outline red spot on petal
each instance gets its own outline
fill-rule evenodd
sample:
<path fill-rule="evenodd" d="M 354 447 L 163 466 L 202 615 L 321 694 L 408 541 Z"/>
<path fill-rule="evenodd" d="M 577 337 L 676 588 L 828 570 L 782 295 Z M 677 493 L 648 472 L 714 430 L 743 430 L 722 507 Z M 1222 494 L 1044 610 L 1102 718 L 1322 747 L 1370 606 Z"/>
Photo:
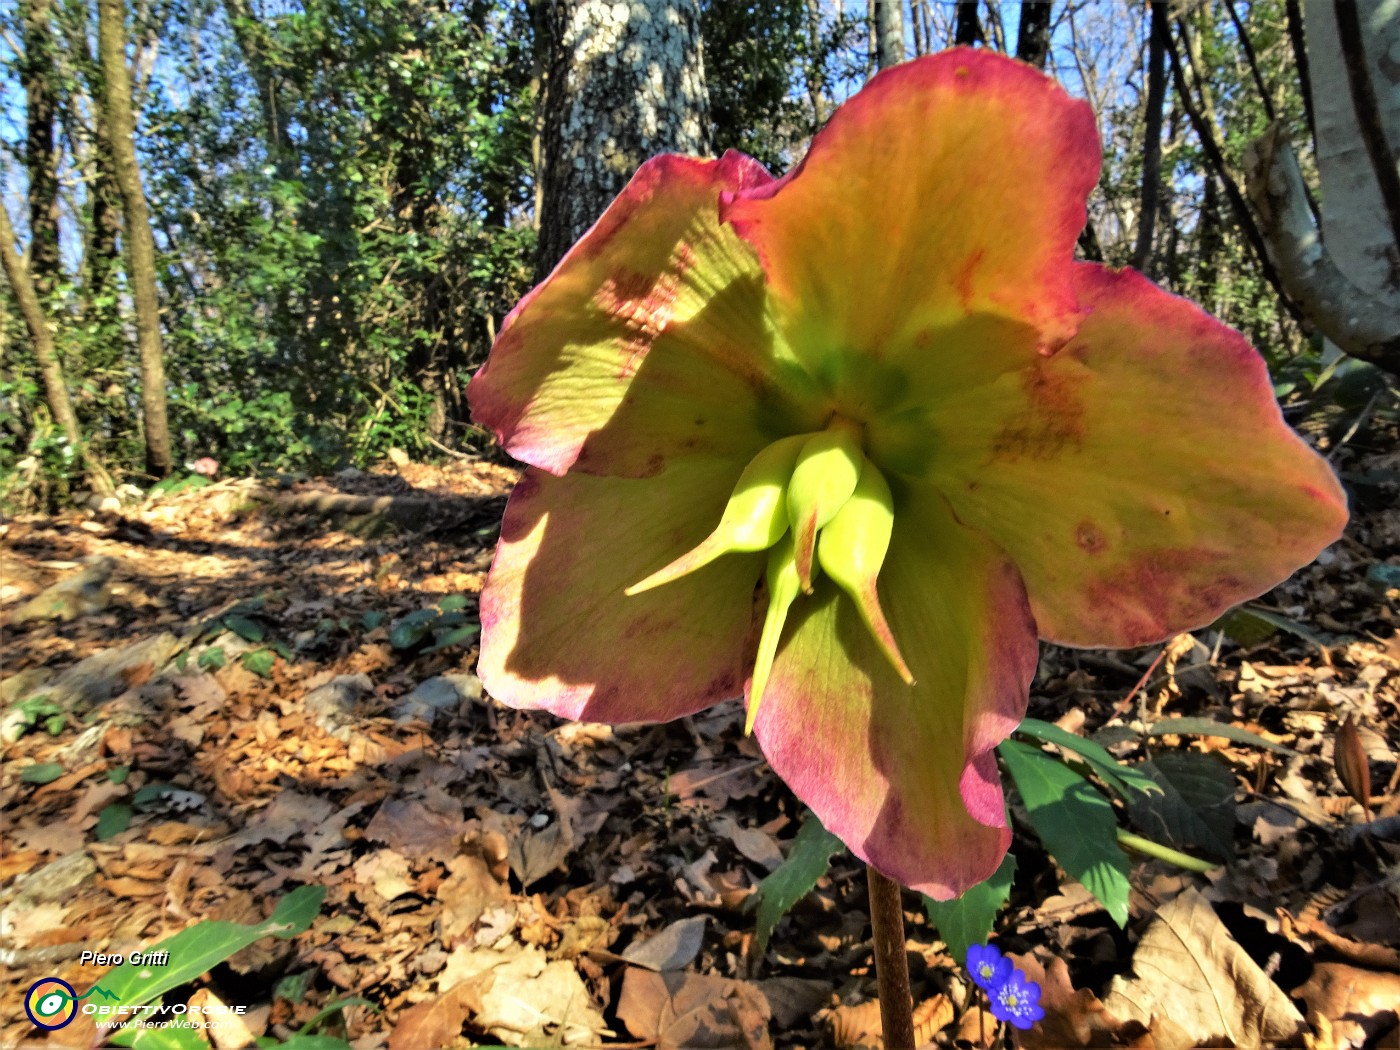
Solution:
<path fill-rule="evenodd" d="M 992 441 L 992 458 L 998 460 L 1025 459 L 1050 460 L 1081 446 L 1084 434 L 1084 404 L 1072 378 L 1054 370 L 1046 363 L 1037 362 L 1022 373 L 1022 383 L 1028 409 L 999 432 Z"/>
<path fill-rule="evenodd" d="M 972 307 L 974 281 L 977 270 L 985 259 L 986 249 L 979 249 L 972 253 L 960 268 L 954 280 L 954 285 L 964 310 L 970 311 Z"/>
<path fill-rule="evenodd" d="M 1103 533 L 1093 522 L 1086 520 L 1080 522 L 1075 529 L 1075 539 L 1080 548 L 1091 554 L 1101 553 L 1107 547 L 1107 540 Z"/>
<path fill-rule="evenodd" d="M 1229 556 L 1209 549 L 1176 548 L 1144 551 L 1134 559 L 1104 574 L 1089 586 L 1090 606 L 1098 610 L 1103 623 L 1114 625 L 1116 644 L 1130 647 L 1155 642 L 1176 633 L 1209 623 L 1228 607 L 1259 590 L 1228 571 Z"/>

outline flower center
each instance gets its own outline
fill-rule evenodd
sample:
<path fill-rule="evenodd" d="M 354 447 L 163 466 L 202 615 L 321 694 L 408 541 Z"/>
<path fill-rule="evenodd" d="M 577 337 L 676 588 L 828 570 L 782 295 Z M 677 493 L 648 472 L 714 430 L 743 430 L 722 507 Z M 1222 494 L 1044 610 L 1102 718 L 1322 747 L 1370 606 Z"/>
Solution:
<path fill-rule="evenodd" d="M 767 570 L 768 603 L 750 688 L 746 732 L 751 732 L 770 674 L 788 612 L 801 593 L 811 595 L 818 572 L 824 572 L 849 596 L 882 653 L 906 683 L 914 683 L 880 606 L 875 582 L 889 547 L 893 525 L 893 500 L 886 480 L 862 451 L 863 427 L 837 414 L 822 431 L 783 438 L 766 447 L 745 467 L 713 532 L 695 548 L 625 591 L 631 596 L 689 574 L 727 553 L 769 551 Z"/>

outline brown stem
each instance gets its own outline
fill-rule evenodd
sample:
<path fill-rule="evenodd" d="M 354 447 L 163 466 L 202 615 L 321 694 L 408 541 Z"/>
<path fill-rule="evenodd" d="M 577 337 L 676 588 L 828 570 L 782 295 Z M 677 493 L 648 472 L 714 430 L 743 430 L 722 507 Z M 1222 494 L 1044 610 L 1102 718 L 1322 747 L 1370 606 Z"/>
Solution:
<path fill-rule="evenodd" d="M 904 936 L 901 887 L 871 866 L 867 866 L 870 909 L 884 1046 L 888 1050 L 913 1050 L 915 1045 L 912 1012 L 912 1004 Z"/>

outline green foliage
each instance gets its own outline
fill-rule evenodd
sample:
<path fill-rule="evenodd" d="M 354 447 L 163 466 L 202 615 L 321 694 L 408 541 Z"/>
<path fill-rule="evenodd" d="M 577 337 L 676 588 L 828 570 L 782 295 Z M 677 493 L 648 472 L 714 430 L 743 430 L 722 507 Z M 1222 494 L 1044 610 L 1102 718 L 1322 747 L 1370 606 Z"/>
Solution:
<path fill-rule="evenodd" d="M 993 930 L 996 916 L 1008 899 L 1016 869 L 1016 858 L 1009 852 L 992 876 L 965 891 L 959 897 L 946 901 L 935 901 L 925 896 L 923 900 L 928 918 L 959 963 L 965 966 L 969 946 L 985 943 Z"/>
<path fill-rule="evenodd" d="M 1113 919 L 1121 926 L 1126 924 L 1128 913 L 1128 859 L 1116 842 L 1117 820 L 1109 800 L 1069 766 L 1037 748 L 1015 740 L 1007 740 L 998 749 L 1024 803 L 1033 829 L 1066 872 L 1082 884 L 1102 903 Z"/>
<path fill-rule="evenodd" d="M 21 782 L 38 786 L 50 783 L 62 776 L 65 770 L 61 764 L 56 762 L 43 762 L 41 763 L 32 763 L 21 768 L 19 775 Z"/>
<path fill-rule="evenodd" d="M 466 597 L 452 594 L 442 599 L 435 608 L 417 610 L 395 620 L 389 629 L 389 642 L 395 649 L 406 650 L 418 647 L 431 633 L 433 641 L 424 651 L 433 652 L 469 641 L 480 632 L 480 624 L 470 620 L 463 611 L 467 603 Z M 383 614 L 367 613 L 361 618 L 368 630 L 383 623 Z"/>
<path fill-rule="evenodd" d="M 66 718 L 61 708 L 50 699 L 46 693 L 22 701 L 17 705 L 17 709 L 22 718 L 17 727 L 21 735 L 29 730 L 40 727 L 55 737 L 61 733 L 66 722 Z"/>
<path fill-rule="evenodd" d="M 123 803 L 111 803 L 104 807 L 99 813 L 95 831 L 96 836 L 99 841 L 107 841 L 124 831 L 129 827 L 135 811 L 130 805 Z"/>
<path fill-rule="evenodd" d="M 218 921 L 202 921 L 146 950 L 167 952 L 169 961 L 165 966 L 154 967 L 125 963 L 113 969 L 101 979 L 101 986 L 119 1007 L 137 1007 L 156 1002 L 168 991 L 197 979 L 216 965 L 246 947 L 267 936 L 288 939 L 305 931 L 319 911 L 326 892 L 324 887 L 303 886 L 284 897 L 267 921 L 252 925 Z M 181 1031 L 193 1035 L 192 1030 L 171 1027 L 158 1029 L 121 1029 L 108 1038 L 113 1045 L 145 1047 L 183 1047 Z M 144 1033 L 172 1033 L 151 1039 Z M 193 1045 L 204 1045 L 198 1039 Z"/>
<path fill-rule="evenodd" d="M 1194 847 L 1221 861 L 1228 861 L 1234 854 L 1233 839 L 1235 820 L 1234 775 L 1212 756 L 1191 752 L 1162 752 L 1141 763 L 1139 768 L 1161 787 L 1161 794 L 1134 800 L 1129 806 L 1131 821 L 1146 834 L 1181 848 Z"/>
<path fill-rule="evenodd" d="M 833 856 L 846 848 L 839 838 L 826 831 L 814 814 L 808 812 L 789 853 L 783 863 L 760 882 L 754 893 L 745 903 L 746 909 L 756 910 L 756 949 L 760 956 L 766 951 L 770 937 L 778 922 L 799 900 L 814 888 L 817 882 L 828 869 Z"/>

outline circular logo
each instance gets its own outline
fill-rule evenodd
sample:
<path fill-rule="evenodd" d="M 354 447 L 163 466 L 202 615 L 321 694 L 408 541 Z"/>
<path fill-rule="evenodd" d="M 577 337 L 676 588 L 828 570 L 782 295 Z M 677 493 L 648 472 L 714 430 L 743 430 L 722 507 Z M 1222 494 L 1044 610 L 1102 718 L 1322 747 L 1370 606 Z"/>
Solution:
<path fill-rule="evenodd" d="M 77 1013 L 77 996 L 73 987 L 63 980 L 51 977 L 42 979 L 31 985 L 25 997 L 25 1009 L 29 1019 L 36 1027 L 47 1030 L 57 1030 L 69 1024 Z"/>

